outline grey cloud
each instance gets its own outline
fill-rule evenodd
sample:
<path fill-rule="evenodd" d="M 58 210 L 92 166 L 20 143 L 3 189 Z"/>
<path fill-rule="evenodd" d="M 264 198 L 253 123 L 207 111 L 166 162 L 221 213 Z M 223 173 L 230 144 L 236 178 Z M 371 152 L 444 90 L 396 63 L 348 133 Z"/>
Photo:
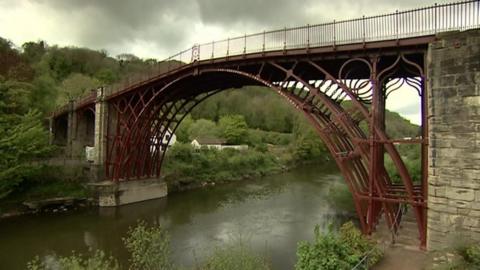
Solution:
<path fill-rule="evenodd" d="M 26 0 L 38 5 L 53 14 L 59 27 L 63 32 L 57 35 L 64 35 L 77 45 L 101 49 L 130 52 L 133 42 L 154 44 L 158 51 L 153 53 L 161 57 L 166 53 L 171 53 L 188 47 L 197 25 L 204 26 L 215 26 L 222 33 L 260 32 L 264 30 L 271 30 L 284 27 L 318 23 L 338 19 L 346 19 L 363 15 L 374 15 L 378 13 L 392 12 L 396 9 L 404 9 L 433 4 L 435 0 L 424 1 L 420 3 L 416 0 L 389 0 L 383 1 L 363 0 L 199 0 L 47 0 Z M 0 8 L 7 8 L 11 5 L 18 5 L 17 1 L 0 0 Z"/>
<path fill-rule="evenodd" d="M 318 1 L 308 0 L 299 0 L 295 1 L 289 0 L 248 0 L 236 1 L 214 0 L 198 0 L 199 11 L 201 19 L 206 23 L 221 25 L 248 24 L 254 24 L 264 28 L 279 27 L 293 24 L 305 23 L 304 11 L 309 8 Z"/>
<path fill-rule="evenodd" d="M 71 29 L 71 33 L 76 35 L 76 39 L 89 46 L 97 48 L 105 48 L 123 46 L 127 48 L 134 41 L 154 42 L 158 46 L 166 49 L 174 48 L 183 42 L 188 36 L 188 25 L 192 19 L 196 19 L 194 7 L 187 0 L 165 1 L 150 0 L 146 1 L 111 0 L 97 1 L 93 0 L 75 1 L 49 0 L 37 0 L 36 2 L 53 11 L 59 15 L 63 24 L 67 24 L 67 28 Z M 72 18 L 82 18 L 76 21 Z"/>
<path fill-rule="evenodd" d="M 199 9 L 200 17 L 204 23 L 228 26 L 242 24 L 250 24 L 257 25 L 261 32 L 265 27 L 268 30 L 285 26 L 295 26 L 309 23 L 312 24 L 324 22 L 331 19 L 346 19 L 354 17 L 360 17 L 363 15 L 377 15 L 378 13 L 393 12 L 397 9 L 401 10 L 420 7 L 426 5 L 430 5 L 436 2 L 447 2 L 450 0 L 429 0 L 421 2 L 417 0 L 385 0 L 381 1 L 377 0 L 346 0 L 342 1 L 328 0 L 243 0 L 239 1 L 213 0 L 197 0 Z"/>

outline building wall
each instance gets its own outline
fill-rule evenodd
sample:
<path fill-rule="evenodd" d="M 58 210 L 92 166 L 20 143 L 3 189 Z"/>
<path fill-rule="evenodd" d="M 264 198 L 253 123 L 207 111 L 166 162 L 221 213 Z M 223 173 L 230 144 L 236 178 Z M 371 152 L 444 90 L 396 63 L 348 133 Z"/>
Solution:
<path fill-rule="evenodd" d="M 441 249 L 468 241 L 480 241 L 480 29 L 462 32 L 451 32 L 439 34 L 438 41 L 430 44 L 427 59 L 427 87 L 428 95 L 429 154 L 427 248 L 431 250 Z"/>

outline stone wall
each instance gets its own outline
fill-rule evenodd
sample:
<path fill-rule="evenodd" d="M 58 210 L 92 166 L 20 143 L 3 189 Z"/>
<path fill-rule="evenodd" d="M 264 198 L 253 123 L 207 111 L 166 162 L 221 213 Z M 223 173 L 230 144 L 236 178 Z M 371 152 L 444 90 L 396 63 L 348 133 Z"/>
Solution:
<path fill-rule="evenodd" d="M 427 61 L 428 118 L 429 132 L 429 175 L 427 239 L 427 248 L 431 250 L 440 249 L 458 244 L 463 241 L 480 241 L 480 30 L 472 30 L 463 32 L 450 32 L 438 34 L 438 40 L 429 46 Z"/>

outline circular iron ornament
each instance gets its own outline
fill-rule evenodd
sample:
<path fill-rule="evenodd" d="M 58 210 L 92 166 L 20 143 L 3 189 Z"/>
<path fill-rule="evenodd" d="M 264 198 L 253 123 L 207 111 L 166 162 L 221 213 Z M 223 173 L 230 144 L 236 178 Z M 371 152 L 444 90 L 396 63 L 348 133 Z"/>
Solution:
<path fill-rule="evenodd" d="M 192 48 L 192 57 L 191 62 L 194 62 L 200 60 L 200 46 L 197 44 L 195 44 Z"/>

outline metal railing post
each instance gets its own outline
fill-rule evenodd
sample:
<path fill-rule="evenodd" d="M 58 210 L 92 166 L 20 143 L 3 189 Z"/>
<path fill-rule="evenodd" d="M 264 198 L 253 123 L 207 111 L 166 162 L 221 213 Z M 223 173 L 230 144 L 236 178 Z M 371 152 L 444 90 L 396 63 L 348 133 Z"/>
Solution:
<path fill-rule="evenodd" d="M 245 56 L 246 52 L 246 34 L 245 32 L 244 39 L 244 46 L 243 53 Z"/>
<path fill-rule="evenodd" d="M 263 41 L 262 48 L 262 52 L 265 52 L 265 45 L 266 33 L 264 29 L 263 34 Z"/>
<path fill-rule="evenodd" d="M 435 3 L 434 8 L 434 33 L 436 36 L 437 32 L 437 10 L 438 6 L 437 3 Z"/>
<path fill-rule="evenodd" d="M 227 48 L 226 55 L 228 58 L 229 54 L 229 50 L 230 42 L 230 38 L 227 38 Z"/>
<path fill-rule="evenodd" d="M 310 24 L 307 24 L 307 50 L 310 46 Z"/>
<path fill-rule="evenodd" d="M 399 14 L 398 10 L 396 10 L 395 15 L 396 27 L 395 32 L 396 30 L 396 38 L 398 42 L 399 36 Z"/>
<path fill-rule="evenodd" d="M 334 20 L 333 23 L 333 46 L 335 49 L 336 43 L 336 20 Z"/>
<path fill-rule="evenodd" d="M 284 42 L 283 46 L 284 44 L 283 49 L 285 52 L 286 48 L 286 31 L 287 31 L 285 26 L 284 31 L 284 40 L 283 44 Z"/>
<path fill-rule="evenodd" d="M 366 40 L 366 30 L 365 19 L 365 15 L 362 16 L 362 20 L 363 36 L 363 43 L 365 46 Z"/>
<path fill-rule="evenodd" d="M 213 60 L 214 56 L 214 49 L 215 41 L 212 41 L 212 52 L 211 57 Z"/>

